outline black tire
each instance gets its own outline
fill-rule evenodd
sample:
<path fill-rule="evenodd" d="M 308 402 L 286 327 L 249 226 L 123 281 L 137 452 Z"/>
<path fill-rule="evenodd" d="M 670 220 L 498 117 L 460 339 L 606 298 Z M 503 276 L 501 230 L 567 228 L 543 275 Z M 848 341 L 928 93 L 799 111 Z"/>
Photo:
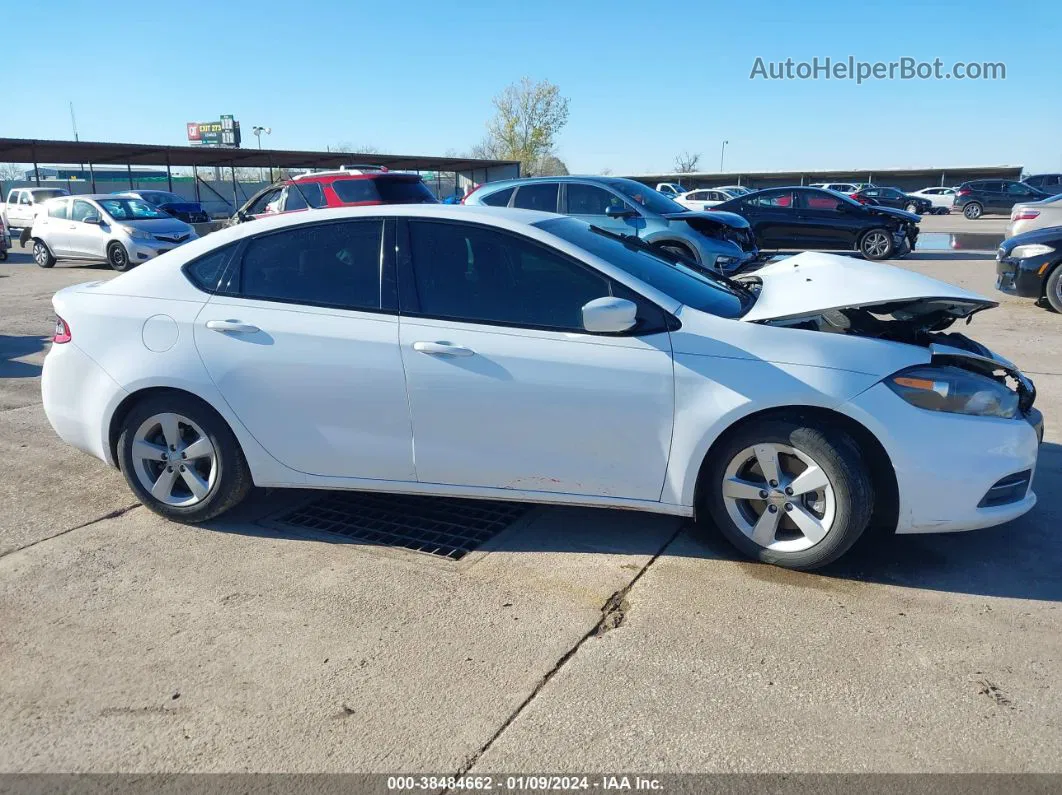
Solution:
<path fill-rule="evenodd" d="M 822 422 L 795 415 L 752 421 L 727 434 L 712 450 L 711 457 L 702 468 L 698 489 L 695 526 L 701 533 L 716 529 L 735 547 L 746 556 L 766 563 L 797 570 L 811 570 L 825 565 L 837 559 L 852 547 L 868 527 L 873 512 L 874 490 L 868 467 L 856 442 L 845 432 Z M 766 443 L 787 445 L 810 456 L 826 475 L 833 490 L 834 504 L 833 521 L 823 538 L 808 548 L 796 551 L 772 550 L 755 542 L 738 527 L 728 512 L 722 488 L 727 469 L 731 462 L 749 447 Z"/>
<path fill-rule="evenodd" d="M 697 263 L 697 258 L 690 249 L 683 245 L 674 243 L 663 243 L 657 246 L 659 250 L 671 257 L 676 257 L 685 260 L 691 260 Z"/>
<path fill-rule="evenodd" d="M 51 268 L 56 264 L 56 259 L 44 242 L 35 238 L 33 248 L 33 258 L 36 264 L 42 268 Z"/>
<path fill-rule="evenodd" d="M 0 262 L 5 262 L 8 258 L 8 254 L 6 250 L 0 250 Z"/>
<path fill-rule="evenodd" d="M 876 261 L 888 259 L 894 255 L 895 246 L 892 235 L 886 228 L 873 228 L 864 233 L 860 239 L 858 247 L 861 254 L 867 259 Z"/>
<path fill-rule="evenodd" d="M 1055 312 L 1062 313 L 1062 261 L 1054 266 L 1045 283 L 1045 292 L 1044 297 L 1049 305 Z"/>
<path fill-rule="evenodd" d="M 112 269 L 119 272 L 124 272 L 128 270 L 132 267 L 128 252 L 122 243 L 115 241 L 108 245 L 107 252 L 108 262 Z"/>
<path fill-rule="evenodd" d="M 224 419 L 210 406 L 198 398 L 179 392 L 165 392 L 148 397 L 135 405 L 127 414 L 123 421 L 116 451 L 117 460 L 129 486 L 135 495 L 147 508 L 164 517 L 181 523 L 198 523 L 214 518 L 236 506 L 242 501 L 253 486 L 250 470 L 238 442 Z M 153 416 L 166 413 L 178 414 L 196 424 L 213 446 L 217 472 L 205 497 L 193 505 L 182 506 L 170 505 L 155 498 L 140 480 L 133 457 L 134 436 L 139 428 Z M 174 463 L 179 463 L 175 456 Z"/>
<path fill-rule="evenodd" d="M 978 202 L 968 202 L 963 208 L 963 215 L 969 220 L 976 220 L 983 216 L 984 212 L 983 206 Z"/>

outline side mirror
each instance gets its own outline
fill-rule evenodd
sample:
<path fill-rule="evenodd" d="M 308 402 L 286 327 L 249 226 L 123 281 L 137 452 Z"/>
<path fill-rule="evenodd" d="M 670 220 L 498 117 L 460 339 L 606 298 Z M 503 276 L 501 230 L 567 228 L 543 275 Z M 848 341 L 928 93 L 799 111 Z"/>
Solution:
<path fill-rule="evenodd" d="M 243 210 L 238 210 L 236 216 L 238 224 L 239 223 L 247 222 L 253 220 L 253 216 L 247 212 Z"/>
<path fill-rule="evenodd" d="M 101 224 L 101 217 L 97 214 L 90 214 L 83 219 L 84 224 L 85 223 L 97 225 Z"/>
<path fill-rule="evenodd" d="M 606 208 L 605 213 L 607 217 L 621 219 L 636 217 L 639 215 L 636 211 L 629 207 L 625 206 L 619 206 L 611 205 Z"/>
<path fill-rule="evenodd" d="M 635 303 L 626 299 L 611 297 L 602 297 L 589 302 L 582 307 L 583 325 L 586 331 L 596 333 L 619 333 L 633 328 L 637 321 L 637 307 Z"/>

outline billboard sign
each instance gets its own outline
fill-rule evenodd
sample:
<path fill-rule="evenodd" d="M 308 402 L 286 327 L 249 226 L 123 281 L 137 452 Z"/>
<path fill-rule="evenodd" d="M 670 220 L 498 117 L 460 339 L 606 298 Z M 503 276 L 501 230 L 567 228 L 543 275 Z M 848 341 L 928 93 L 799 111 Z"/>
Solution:
<path fill-rule="evenodd" d="M 239 122 L 234 120 L 233 115 L 222 115 L 219 120 L 208 122 L 187 122 L 187 138 L 190 144 L 229 147 L 239 147 L 241 142 L 240 127 Z"/>

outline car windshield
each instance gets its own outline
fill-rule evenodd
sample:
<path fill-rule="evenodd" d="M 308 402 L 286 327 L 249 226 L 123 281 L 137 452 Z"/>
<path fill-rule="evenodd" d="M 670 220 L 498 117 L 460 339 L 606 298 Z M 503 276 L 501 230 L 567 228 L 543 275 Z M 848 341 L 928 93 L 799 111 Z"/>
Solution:
<path fill-rule="evenodd" d="M 99 204 L 110 217 L 117 221 L 128 220 L 138 220 L 170 218 L 169 215 L 157 209 L 147 202 L 141 199 L 131 198 L 108 198 L 97 200 Z"/>
<path fill-rule="evenodd" d="M 689 212 L 688 208 L 686 208 L 648 186 L 633 180 L 613 180 L 606 183 L 611 187 L 630 199 L 638 205 L 656 214 L 661 214 Z"/>
<path fill-rule="evenodd" d="M 566 217 L 539 222 L 534 225 L 593 254 L 683 304 L 698 310 L 728 318 L 736 318 L 745 313 L 755 300 L 753 294 L 740 285 L 721 276 L 702 272 L 664 258 L 650 246 L 634 236 L 621 235 Z"/>

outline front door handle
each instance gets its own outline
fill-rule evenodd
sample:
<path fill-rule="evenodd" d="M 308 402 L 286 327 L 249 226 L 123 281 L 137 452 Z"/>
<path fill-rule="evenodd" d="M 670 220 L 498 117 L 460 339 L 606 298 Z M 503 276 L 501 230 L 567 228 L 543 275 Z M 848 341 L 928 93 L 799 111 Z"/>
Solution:
<path fill-rule="evenodd" d="M 205 324 L 208 329 L 220 332 L 243 333 L 245 334 L 256 333 L 260 331 L 258 327 L 253 325 L 231 320 L 210 320 Z"/>
<path fill-rule="evenodd" d="M 462 357 L 472 356 L 475 352 L 469 348 L 447 342 L 418 341 L 413 343 L 413 350 L 430 355 L 436 355 Z"/>

